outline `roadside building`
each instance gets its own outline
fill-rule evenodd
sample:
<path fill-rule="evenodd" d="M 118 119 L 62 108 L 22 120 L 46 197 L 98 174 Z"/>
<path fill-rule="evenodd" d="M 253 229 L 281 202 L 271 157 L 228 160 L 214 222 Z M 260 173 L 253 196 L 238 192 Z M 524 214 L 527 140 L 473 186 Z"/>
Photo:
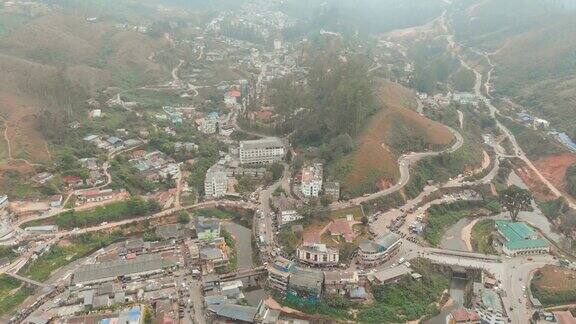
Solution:
<path fill-rule="evenodd" d="M 401 244 L 400 236 L 397 234 L 392 232 L 388 232 L 377 237 L 374 241 L 365 242 L 359 244 L 359 251 L 358 255 L 360 264 L 365 267 L 370 267 L 378 265 L 386 261 L 396 254 Z"/>
<path fill-rule="evenodd" d="M 103 190 L 90 190 L 82 192 L 77 195 L 78 200 L 85 203 L 89 203 L 100 202 L 104 201 L 111 200 L 114 198 L 114 191 L 111 189 L 105 189 Z"/>
<path fill-rule="evenodd" d="M 324 271 L 324 287 L 326 293 L 331 294 L 336 294 L 345 295 L 349 293 L 352 289 L 358 285 L 359 279 L 357 271 Z"/>
<path fill-rule="evenodd" d="M 297 258 L 299 262 L 312 266 L 324 267 L 329 266 L 334 266 L 338 265 L 339 261 L 339 251 L 337 248 L 329 247 L 324 244 L 314 243 L 315 244 L 303 245 L 297 248 Z"/>
<path fill-rule="evenodd" d="M 30 233 L 42 234 L 49 233 L 55 233 L 59 230 L 57 225 L 45 225 L 43 226 L 34 226 L 26 227 L 23 231 Z"/>
<path fill-rule="evenodd" d="M 297 267 L 294 267 L 291 272 L 287 293 L 287 297 L 290 298 L 302 299 L 312 303 L 317 302 L 322 292 L 324 277 L 323 273 L 320 271 L 312 269 L 305 269 Z"/>
<path fill-rule="evenodd" d="M 335 200 L 339 200 L 340 198 L 340 183 L 338 182 L 326 182 L 324 186 L 324 193 L 329 196 L 330 196 Z"/>
<path fill-rule="evenodd" d="M 200 253 L 200 258 L 204 263 L 206 267 L 208 273 L 212 272 L 212 270 L 223 267 L 227 265 L 229 260 L 227 254 L 221 249 L 214 247 L 209 246 L 201 248 Z"/>
<path fill-rule="evenodd" d="M 319 194 L 322 188 L 323 178 L 323 165 L 320 163 L 315 163 L 311 166 L 305 167 L 302 171 L 302 177 L 301 188 L 302 194 L 306 197 L 318 197 Z"/>
<path fill-rule="evenodd" d="M 203 240 L 212 240 L 220 237 L 220 233 L 221 225 L 219 220 L 212 218 L 208 219 L 202 216 L 196 218 L 195 224 L 196 232 L 198 239 Z"/>
<path fill-rule="evenodd" d="M 87 265 L 83 265 L 74 273 L 72 282 L 75 284 L 93 284 L 103 282 L 112 281 L 121 278 L 134 278 L 163 272 L 167 269 L 175 265 L 175 263 L 167 258 L 165 258 L 158 254 L 141 255 L 131 260 L 118 260 Z"/>
<path fill-rule="evenodd" d="M 396 282 L 412 273 L 412 270 L 404 265 L 400 265 L 395 267 L 383 269 L 373 274 L 368 276 L 368 279 L 372 282 L 376 284 L 383 284 L 392 282 Z"/>
<path fill-rule="evenodd" d="M 57 208 L 61 206 L 63 201 L 63 196 L 61 195 L 55 195 L 50 197 L 49 202 L 50 207 L 55 208 Z"/>
<path fill-rule="evenodd" d="M 458 308 L 460 309 L 453 310 L 448 316 L 448 324 L 454 324 L 463 323 L 476 324 L 481 323 L 480 318 L 477 312 L 476 311 L 463 308 Z"/>
<path fill-rule="evenodd" d="M 498 242 L 502 245 L 502 251 L 506 254 L 512 256 L 538 254 L 544 254 L 550 252 L 550 245 L 548 241 L 542 238 L 529 226 L 523 222 L 501 221 L 496 221 L 496 227 L 498 234 L 496 238 Z"/>
<path fill-rule="evenodd" d="M 228 186 L 228 177 L 227 173 L 219 168 L 216 164 L 207 170 L 204 183 L 205 193 L 206 198 L 218 198 L 222 197 L 226 194 Z"/>
<path fill-rule="evenodd" d="M 7 208 L 9 204 L 9 200 L 7 195 L 0 195 L 0 211 L 7 209 Z"/>
<path fill-rule="evenodd" d="M 282 257 L 278 257 L 267 267 L 268 273 L 268 277 L 269 283 L 273 288 L 277 289 L 282 292 L 285 292 L 287 288 L 289 282 L 290 274 L 294 266 L 294 262 L 289 260 Z"/>
<path fill-rule="evenodd" d="M 277 162 L 282 160 L 285 154 L 285 149 L 284 145 L 280 139 L 275 137 L 266 138 L 257 140 L 241 141 L 239 147 L 240 160 L 241 164 L 265 164 Z"/>

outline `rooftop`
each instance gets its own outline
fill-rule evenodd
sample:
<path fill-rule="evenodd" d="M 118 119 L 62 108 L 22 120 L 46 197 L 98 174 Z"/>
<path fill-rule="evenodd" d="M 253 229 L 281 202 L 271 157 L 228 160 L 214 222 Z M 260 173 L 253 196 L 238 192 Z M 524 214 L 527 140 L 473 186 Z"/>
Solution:
<path fill-rule="evenodd" d="M 404 265 L 400 265 L 395 267 L 379 271 L 374 274 L 373 277 L 380 282 L 386 282 L 409 274 L 413 271 L 409 268 Z"/>
<path fill-rule="evenodd" d="M 317 270 L 311 269 L 306 269 L 295 267 L 292 270 L 289 283 L 290 286 L 295 286 L 300 288 L 304 288 L 308 290 L 313 291 L 320 293 L 322 289 L 322 285 L 324 278 L 323 272 Z"/>
<path fill-rule="evenodd" d="M 539 237 L 533 229 L 524 222 L 498 221 L 496 223 L 496 227 L 499 233 L 503 236 L 506 241 L 505 246 L 511 250 L 535 248 L 544 248 L 550 245 L 548 241 Z"/>
<path fill-rule="evenodd" d="M 152 254 L 150 255 L 143 255 L 131 260 L 118 260 L 87 265 L 84 265 L 77 270 L 74 274 L 73 282 L 78 283 L 101 280 L 108 278 L 123 276 L 160 270 L 166 267 L 172 266 L 175 263 L 157 254 Z"/>
<path fill-rule="evenodd" d="M 240 149 L 248 150 L 251 149 L 261 149 L 268 148 L 283 147 L 284 145 L 280 139 L 276 137 L 270 137 L 261 139 L 256 140 L 242 141 L 240 143 Z"/>
<path fill-rule="evenodd" d="M 208 307 L 210 311 L 214 312 L 219 316 L 228 318 L 239 321 L 253 323 L 257 313 L 258 309 L 259 308 L 255 307 L 238 305 L 230 304 L 223 304 L 219 305 L 213 305 Z"/>

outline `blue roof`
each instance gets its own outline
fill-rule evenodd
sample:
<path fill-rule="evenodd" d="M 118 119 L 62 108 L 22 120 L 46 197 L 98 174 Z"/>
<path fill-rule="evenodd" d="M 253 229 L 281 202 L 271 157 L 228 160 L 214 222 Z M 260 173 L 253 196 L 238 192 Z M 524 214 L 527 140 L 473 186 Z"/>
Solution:
<path fill-rule="evenodd" d="M 576 151 L 576 144 L 569 136 L 569 135 L 564 132 L 563 132 L 558 135 L 558 136 L 561 142 L 567 146 L 571 149 Z"/>
<path fill-rule="evenodd" d="M 123 141 L 119 138 L 112 136 L 107 139 L 107 142 L 111 144 L 115 144 Z"/>
<path fill-rule="evenodd" d="M 366 291 L 364 287 L 362 286 L 358 286 L 353 288 L 350 290 L 350 297 L 353 298 L 365 298 L 366 294 Z"/>

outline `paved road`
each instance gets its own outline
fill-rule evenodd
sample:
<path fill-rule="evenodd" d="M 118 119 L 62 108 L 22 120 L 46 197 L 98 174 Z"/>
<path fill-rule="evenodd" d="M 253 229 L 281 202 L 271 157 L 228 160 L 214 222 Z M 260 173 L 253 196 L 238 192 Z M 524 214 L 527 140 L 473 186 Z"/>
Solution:
<path fill-rule="evenodd" d="M 437 156 L 444 153 L 452 153 L 459 149 L 463 145 L 464 140 L 461 134 L 455 130 L 447 126 L 453 134 L 456 140 L 452 146 L 442 151 L 424 152 L 414 152 L 406 155 L 402 155 L 398 160 L 398 164 L 400 172 L 400 176 L 398 182 L 392 186 L 388 188 L 369 195 L 352 199 L 348 201 L 345 205 L 355 204 L 359 204 L 397 192 L 407 185 L 410 179 L 410 167 L 425 157 Z M 337 209 L 342 207 L 342 204 L 334 204 L 331 208 Z"/>

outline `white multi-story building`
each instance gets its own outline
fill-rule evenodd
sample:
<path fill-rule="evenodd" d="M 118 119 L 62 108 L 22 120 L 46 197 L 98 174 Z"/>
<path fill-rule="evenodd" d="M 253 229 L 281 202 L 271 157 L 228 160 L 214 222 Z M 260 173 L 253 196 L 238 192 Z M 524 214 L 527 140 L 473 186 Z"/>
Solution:
<path fill-rule="evenodd" d="M 204 184 L 205 196 L 209 198 L 218 198 L 223 196 L 226 194 L 228 185 L 228 177 L 226 173 L 222 170 L 213 166 L 207 171 Z"/>
<path fill-rule="evenodd" d="M 284 157 L 285 151 L 284 145 L 280 139 L 275 137 L 266 138 L 257 140 L 241 141 L 239 146 L 240 160 L 241 164 L 264 164 L 273 163 L 279 161 Z"/>
<path fill-rule="evenodd" d="M 389 232 L 378 237 L 373 241 L 364 242 L 359 245 L 359 251 L 358 253 L 360 264 L 365 267 L 369 267 L 376 266 L 386 261 L 396 254 L 401 244 L 400 236 L 397 233 Z"/>
<path fill-rule="evenodd" d="M 323 266 L 336 266 L 339 262 L 339 250 L 336 248 L 329 247 L 324 244 L 312 244 L 308 245 L 303 245 L 297 248 L 297 258 L 299 262 L 309 265 L 322 267 Z"/>
<path fill-rule="evenodd" d="M 305 167 L 302 172 L 302 177 L 301 190 L 304 196 L 309 197 L 317 197 L 322 189 L 323 177 L 323 167 L 321 163 L 316 163 L 311 166 Z"/>
<path fill-rule="evenodd" d="M 9 201 L 8 196 L 6 195 L 0 195 L 0 210 L 2 210 L 8 207 Z"/>

